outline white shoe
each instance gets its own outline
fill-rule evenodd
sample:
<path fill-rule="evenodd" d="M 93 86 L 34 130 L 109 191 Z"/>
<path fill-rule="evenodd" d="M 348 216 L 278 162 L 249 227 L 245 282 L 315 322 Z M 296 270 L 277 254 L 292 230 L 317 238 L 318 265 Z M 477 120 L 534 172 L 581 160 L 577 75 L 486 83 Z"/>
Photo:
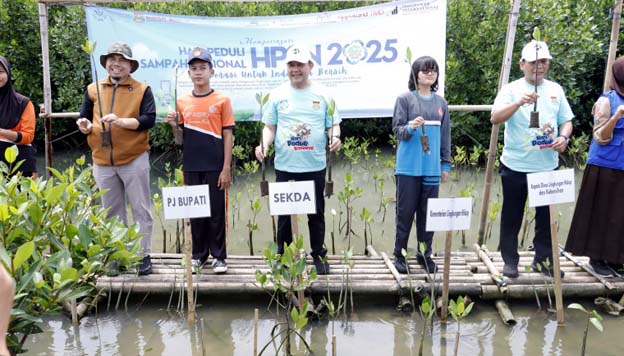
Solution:
<path fill-rule="evenodd" d="M 222 274 L 227 272 L 227 265 L 225 261 L 226 260 L 217 260 L 215 259 L 212 264 L 213 271 L 218 274 Z"/>

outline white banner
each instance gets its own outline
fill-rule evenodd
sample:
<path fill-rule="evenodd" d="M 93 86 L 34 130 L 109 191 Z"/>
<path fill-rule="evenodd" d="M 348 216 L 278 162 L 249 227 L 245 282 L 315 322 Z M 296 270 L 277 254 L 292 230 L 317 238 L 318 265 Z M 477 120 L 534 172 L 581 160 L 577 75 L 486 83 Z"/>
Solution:
<path fill-rule="evenodd" d="M 186 218 L 207 217 L 211 216 L 209 192 L 209 185 L 192 185 L 194 186 L 170 187 L 164 187 L 162 191 L 164 215 L 165 219 L 179 219 Z"/>
<path fill-rule="evenodd" d="M 566 169 L 553 171 L 527 174 L 528 196 L 530 207 L 534 207 L 573 202 L 575 201 L 575 178 L 573 169 Z"/>
<path fill-rule="evenodd" d="M 107 73 L 99 63 L 99 56 L 105 52 L 111 43 L 119 41 L 129 43 L 140 66 L 132 77 L 150 85 L 154 93 L 159 117 L 163 117 L 172 108 L 175 84 L 175 68 L 179 66 L 177 87 L 179 95 L 189 93 L 193 86 L 187 75 L 187 56 L 193 47 L 207 47 L 213 57 L 215 73 L 211 85 L 231 98 L 237 121 L 258 118 L 259 108 L 255 98 L 258 92 L 266 93 L 287 80 L 285 57 L 287 48 L 295 43 L 309 46 L 314 64 L 312 79 L 328 87 L 334 97 L 341 116 L 346 118 L 391 117 L 397 94 L 407 90 L 410 67 L 406 60 L 408 47 L 412 51 L 413 59 L 425 55 L 433 56 L 440 66 L 439 93 L 443 95 L 444 81 L 446 30 L 446 0 L 408 0 L 338 11 L 287 16 L 245 17 L 201 17 L 179 16 L 89 6 L 85 7 L 89 41 L 97 41 L 94 66 L 102 79 Z"/>
<path fill-rule="evenodd" d="M 448 198 L 428 199 L 426 226 L 426 231 L 443 231 L 466 230 L 470 229 L 472 213 L 472 198 L 469 197 L 465 198 Z"/>
<path fill-rule="evenodd" d="M 314 181 L 301 181 L 297 182 L 289 182 L 269 183 L 269 206 L 271 215 L 285 215 L 308 214 L 312 214 L 316 213 Z"/>

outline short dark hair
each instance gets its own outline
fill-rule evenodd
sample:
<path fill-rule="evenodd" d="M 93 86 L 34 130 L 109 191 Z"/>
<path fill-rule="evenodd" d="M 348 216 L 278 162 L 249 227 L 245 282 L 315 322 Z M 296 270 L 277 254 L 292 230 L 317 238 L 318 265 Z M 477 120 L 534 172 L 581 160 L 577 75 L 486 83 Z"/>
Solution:
<path fill-rule="evenodd" d="M 427 56 L 423 56 L 418 58 L 413 62 L 411 66 L 411 70 L 408 82 L 408 86 L 409 90 L 417 90 L 417 83 L 418 73 L 421 71 L 435 70 L 438 74 L 435 81 L 431 86 L 431 91 L 436 92 L 438 88 L 439 71 L 439 67 L 436 61 L 433 57 Z"/>

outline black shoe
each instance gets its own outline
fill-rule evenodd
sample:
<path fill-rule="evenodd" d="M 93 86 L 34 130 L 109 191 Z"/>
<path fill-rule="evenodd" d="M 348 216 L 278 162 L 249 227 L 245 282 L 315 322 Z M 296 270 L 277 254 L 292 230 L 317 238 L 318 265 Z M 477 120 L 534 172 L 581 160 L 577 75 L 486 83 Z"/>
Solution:
<path fill-rule="evenodd" d="M 394 265 L 397 270 L 400 274 L 407 274 L 409 268 L 404 257 L 395 257 L 395 260 Z"/>
<path fill-rule="evenodd" d="M 152 266 L 151 259 L 149 255 L 143 257 L 140 263 L 138 268 L 138 272 L 139 276 L 141 276 L 148 275 L 152 273 Z"/>
<path fill-rule="evenodd" d="M 622 277 L 624 274 L 624 265 L 620 264 L 616 264 L 610 263 L 607 262 L 608 265 L 610 269 L 614 271 L 614 276 L 617 277 Z"/>
<path fill-rule="evenodd" d="M 542 265 L 542 264 L 535 261 L 533 261 L 531 265 L 532 270 L 535 272 L 543 273 L 545 275 L 549 277 L 553 277 L 554 275 L 554 269 L 552 265 L 548 269 Z M 563 279 L 565 275 L 564 271 L 560 270 L 560 275 Z M 538 263 L 540 266 L 539 270 L 538 268 Z"/>
<path fill-rule="evenodd" d="M 426 257 L 420 256 L 422 255 L 417 255 L 417 261 L 427 272 L 432 273 L 436 273 L 438 270 L 436 263 L 432 260 L 432 258 L 428 256 Z"/>
<path fill-rule="evenodd" d="M 329 265 L 325 260 L 325 262 L 319 259 L 314 259 L 314 261 L 313 262 L 316 269 L 318 275 L 325 275 L 329 274 Z"/>
<path fill-rule="evenodd" d="M 503 270 L 502 275 L 509 278 L 518 278 L 519 274 L 518 270 L 517 265 L 504 264 Z"/>
<path fill-rule="evenodd" d="M 601 260 L 596 260 L 590 259 L 589 263 L 595 273 L 603 277 L 613 277 L 614 275 L 613 271 L 605 261 Z"/>

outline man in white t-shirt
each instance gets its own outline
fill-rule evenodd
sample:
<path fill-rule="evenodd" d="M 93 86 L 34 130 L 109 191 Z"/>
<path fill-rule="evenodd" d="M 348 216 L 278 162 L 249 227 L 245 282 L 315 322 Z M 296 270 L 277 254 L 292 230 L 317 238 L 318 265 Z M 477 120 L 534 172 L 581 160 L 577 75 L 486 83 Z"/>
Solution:
<path fill-rule="evenodd" d="M 275 169 L 277 182 L 314 180 L 316 200 L 316 214 L 308 214 L 308 223 L 313 260 L 318 274 L 329 274 L 329 265 L 322 261 L 328 251 L 324 247 L 325 226 L 323 193 L 325 188 L 326 148 L 335 151 L 341 148 L 340 129 L 340 117 L 336 109 L 331 116 L 328 109 L 332 100 L 326 88 L 310 80 L 309 76 L 314 65 L 308 48 L 296 45 L 289 48 L 286 55 L 287 72 L 289 80 L 271 92 L 269 101 L 264 108 L 262 121 L 265 125 L 262 132 L 262 144 L 256 147 L 255 153 L 258 160 L 263 161 L 271 144 L 275 142 Z M 277 233 L 278 253 L 283 253 L 284 245 L 292 242 L 292 233 L 289 216 L 279 216 Z"/>
<path fill-rule="evenodd" d="M 519 65 L 525 77 L 505 85 L 497 95 L 492 109 L 491 122 L 495 124 L 505 123 L 504 142 L 500 172 L 503 189 L 503 205 L 501 214 L 500 237 L 500 250 L 504 262 L 503 275 L 512 278 L 518 277 L 518 235 L 521 225 L 528 192 L 526 174 L 531 173 L 556 170 L 559 166 L 558 155 L 566 150 L 571 137 L 573 113 L 560 85 L 545 78 L 552 58 L 546 43 L 539 41 L 532 41 L 523 48 Z M 536 207 L 534 248 L 536 253 L 531 267 L 536 271 L 539 265 L 545 274 L 552 275 L 552 254 L 549 210 L 548 206 Z M 536 101 L 540 121 L 531 123 L 531 115 Z M 550 268 L 546 269 L 543 265 L 546 260 L 550 260 Z"/>

